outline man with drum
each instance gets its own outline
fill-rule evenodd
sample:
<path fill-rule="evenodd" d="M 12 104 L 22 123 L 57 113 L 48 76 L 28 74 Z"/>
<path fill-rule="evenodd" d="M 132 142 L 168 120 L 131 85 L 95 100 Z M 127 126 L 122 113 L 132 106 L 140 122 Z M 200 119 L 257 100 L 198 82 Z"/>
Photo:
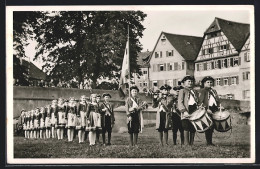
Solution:
<path fill-rule="evenodd" d="M 174 100 L 174 105 L 172 111 L 173 112 L 172 115 L 172 126 L 173 138 L 173 142 L 175 146 L 177 143 L 177 134 L 178 130 L 180 131 L 181 143 L 182 146 L 184 143 L 184 133 L 181 122 L 181 114 L 177 107 L 178 101 L 178 99 L 179 91 L 184 88 L 181 86 L 178 86 L 173 88 L 173 90 L 176 92 Z"/>
<path fill-rule="evenodd" d="M 196 111 L 197 110 L 198 100 L 198 96 L 197 92 L 193 89 L 193 85 L 195 80 L 193 76 L 186 75 L 182 80 L 183 86 L 184 88 L 179 91 L 178 102 L 178 108 L 181 113 L 181 121 L 184 132 L 184 145 L 193 145 L 195 133 L 196 131 L 189 119 L 192 113 Z"/>
<path fill-rule="evenodd" d="M 168 130 L 171 129 L 172 125 L 172 109 L 174 105 L 174 103 L 173 96 L 169 94 L 169 92 L 171 89 L 172 88 L 168 85 L 166 84 L 162 86 L 161 85 L 160 89 L 162 92 L 162 97 L 158 98 L 158 97 L 153 99 L 153 107 L 156 107 L 157 104 L 158 109 L 156 117 L 156 131 L 157 129 L 159 133 L 159 137 L 160 145 L 164 146 L 163 145 L 163 136 L 164 138 L 165 144 L 168 145 Z"/>
<path fill-rule="evenodd" d="M 202 84 L 202 89 L 200 90 L 199 97 L 199 105 L 201 105 L 205 107 L 209 115 L 212 119 L 212 114 L 218 111 L 219 103 L 220 105 L 220 100 L 216 91 L 212 87 L 214 83 L 214 79 L 212 77 L 208 76 L 206 77 L 204 77 L 201 82 Z M 207 143 L 207 145 L 214 145 L 212 142 L 212 135 L 214 128 L 214 124 L 211 128 L 205 131 L 205 135 Z"/>

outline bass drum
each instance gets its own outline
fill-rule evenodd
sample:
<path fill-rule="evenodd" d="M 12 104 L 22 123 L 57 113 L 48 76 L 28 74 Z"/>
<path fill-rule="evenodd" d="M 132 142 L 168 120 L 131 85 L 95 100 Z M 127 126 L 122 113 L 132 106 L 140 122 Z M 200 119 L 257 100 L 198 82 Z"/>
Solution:
<path fill-rule="evenodd" d="M 215 125 L 215 130 L 219 131 L 220 132 L 225 132 L 229 131 L 232 127 L 231 122 L 231 117 L 229 112 L 227 111 L 223 111 L 219 110 L 221 111 L 216 112 L 212 115 L 213 121 Z"/>

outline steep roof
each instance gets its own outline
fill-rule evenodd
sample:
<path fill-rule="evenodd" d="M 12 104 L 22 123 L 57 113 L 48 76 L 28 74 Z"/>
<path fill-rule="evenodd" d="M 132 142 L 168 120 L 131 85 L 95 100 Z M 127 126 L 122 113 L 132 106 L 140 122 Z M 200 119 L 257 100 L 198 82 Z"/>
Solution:
<path fill-rule="evenodd" d="M 250 32 L 250 24 L 241 23 L 225 20 L 217 17 L 216 16 L 214 20 L 208 29 L 203 33 L 206 34 L 217 31 L 221 30 L 226 36 L 228 39 L 230 41 L 237 51 L 240 51 L 242 48 L 245 42 L 249 36 Z"/>
<path fill-rule="evenodd" d="M 171 34 L 169 33 L 163 32 L 166 37 L 168 40 L 172 45 L 182 56 L 185 60 L 195 60 L 200 49 L 201 45 L 203 41 L 203 38 L 201 37 L 192 36 L 184 35 Z"/>
<path fill-rule="evenodd" d="M 142 67 L 147 67 L 149 65 L 148 62 L 147 63 L 149 57 L 152 53 L 153 52 L 145 51 L 147 52 L 142 52 L 138 53 L 137 64 L 141 66 Z"/>
<path fill-rule="evenodd" d="M 29 68 L 29 78 L 33 79 L 44 80 L 46 79 L 46 74 L 40 69 L 31 62 L 29 62 L 25 60 L 22 59 L 21 62 L 22 62 L 21 64 L 27 68 Z"/>

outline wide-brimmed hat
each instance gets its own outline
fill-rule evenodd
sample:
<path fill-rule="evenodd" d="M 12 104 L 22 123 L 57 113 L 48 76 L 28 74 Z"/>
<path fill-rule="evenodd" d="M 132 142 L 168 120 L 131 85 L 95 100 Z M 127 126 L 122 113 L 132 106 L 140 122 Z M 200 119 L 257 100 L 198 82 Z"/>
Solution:
<path fill-rule="evenodd" d="M 177 86 L 173 88 L 173 90 L 178 91 L 184 88 L 181 86 Z"/>
<path fill-rule="evenodd" d="M 101 96 L 104 98 L 105 96 L 109 96 L 111 99 L 111 95 L 109 93 L 105 93 Z"/>
<path fill-rule="evenodd" d="M 213 82 L 213 84 L 215 80 L 213 80 L 215 79 L 210 76 L 207 76 L 203 78 L 201 82 L 203 84 L 208 80 L 212 80 Z"/>
<path fill-rule="evenodd" d="M 159 88 L 161 89 L 159 90 L 165 90 L 163 89 L 167 90 L 167 91 L 172 89 L 172 87 L 166 84 L 165 84 Z"/>
<path fill-rule="evenodd" d="M 184 77 L 181 82 L 183 83 L 187 80 L 190 80 L 195 81 L 195 78 L 192 76 L 188 75 Z"/>
<path fill-rule="evenodd" d="M 138 93 L 139 91 L 138 87 L 134 85 L 135 86 L 131 86 L 130 89 L 130 91 L 134 89 L 136 89 Z"/>

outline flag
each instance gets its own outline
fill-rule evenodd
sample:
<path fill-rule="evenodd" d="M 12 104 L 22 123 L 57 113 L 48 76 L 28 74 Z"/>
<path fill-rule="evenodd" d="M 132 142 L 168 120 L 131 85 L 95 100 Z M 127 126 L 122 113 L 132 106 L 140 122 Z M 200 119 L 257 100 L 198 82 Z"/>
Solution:
<path fill-rule="evenodd" d="M 119 84 L 119 93 L 120 97 L 125 97 L 126 93 L 127 95 L 126 88 L 126 87 L 129 82 L 129 67 L 130 69 L 129 60 L 130 60 L 129 57 L 129 41 L 127 41 L 124 55 L 122 66 L 121 74 Z"/>

